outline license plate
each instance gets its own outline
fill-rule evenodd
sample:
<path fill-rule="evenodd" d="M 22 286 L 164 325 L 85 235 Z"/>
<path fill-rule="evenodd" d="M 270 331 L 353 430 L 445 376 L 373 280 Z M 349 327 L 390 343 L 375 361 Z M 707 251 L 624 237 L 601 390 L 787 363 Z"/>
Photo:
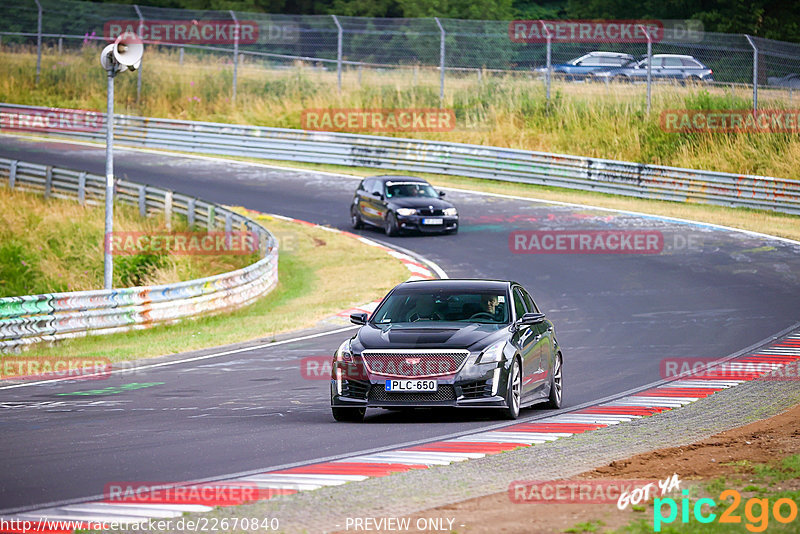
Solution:
<path fill-rule="evenodd" d="M 405 379 L 403 380 L 386 380 L 385 385 L 385 390 L 393 392 L 437 392 L 438 384 L 436 380 L 411 380 Z"/>
<path fill-rule="evenodd" d="M 443 220 L 442 218 L 426 218 L 422 219 L 422 224 L 425 225 L 442 225 L 444 221 Z"/>

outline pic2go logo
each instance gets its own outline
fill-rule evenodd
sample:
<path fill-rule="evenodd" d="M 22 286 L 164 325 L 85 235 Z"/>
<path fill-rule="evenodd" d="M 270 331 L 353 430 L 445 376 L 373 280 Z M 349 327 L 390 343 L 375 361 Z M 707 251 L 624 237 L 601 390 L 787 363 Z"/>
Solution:
<path fill-rule="evenodd" d="M 786 524 L 790 523 L 796 519 L 798 514 L 797 502 L 788 498 L 781 498 L 776 500 L 770 508 L 769 498 L 750 498 L 745 502 L 744 513 L 747 522 L 745 526 L 749 532 L 763 532 L 768 528 L 770 513 L 778 523 Z M 719 506 L 712 498 L 702 498 L 697 500 L 692 507 L 687 496 L 689 491 L 683 489 L 680 510 L 682 523 L 686 524 L 690 523 L 690 511 L 697 522 L 706 524 L 714 522 L 717 518 L 717 514 L 710 510 Z M 663 524 L 670 524 L 676 521 L 679 512 L 678 505 L 674 499 L 668 497 L 654 499 L 653 522 L 655 532 L 660 532 Z M 720 501 L 732 500 L 729 505 L 719 516 L 718 522 L 725 524 L 742 524 L 742 517 L 735 512 L 743 500 L 737 490 L 729 489 L 721 492 L 719 497 Z M 666 516 L 661 509 L 666 505 L 669 511 Z M 704 511 L 704 504 L 708 507 Z"/>

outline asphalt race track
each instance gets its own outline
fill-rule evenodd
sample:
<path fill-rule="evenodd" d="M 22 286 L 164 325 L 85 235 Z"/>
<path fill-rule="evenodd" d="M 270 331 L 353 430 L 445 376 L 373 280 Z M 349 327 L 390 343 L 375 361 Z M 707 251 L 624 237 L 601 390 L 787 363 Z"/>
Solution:
<path fill-rule="evenodd" d="M 590 209 L 492 197 L 450 191 L 446 196 L 459 207 L 462 225 L 459 235 L 387 238 L 376 230 L 362 230 L 363 235 L 412 250 L 438 263 L 450 276 L 515 279 L 530 289 L 538 303 L 554 321 L 565 358 L 565 407 L 573 406 L 659 380 L 659 363 L 665 358 L 725 356 L 764 339 L 800 320 L 800 246 L 746 234 Z M 410 415 L 371 410 L 364 424 L 334 424 L 330 413 L 327 380 L 305 380 L 298 369 L 302 357 L 330 354 L 348 334 L 341 332 L 265 348 L 112 376 L 109 380 L 55 383 L 0 390 L 0 457 L 5 458 L 0 481 L 0 512 L 102 494 L 104 485 L 113 481 L 179 481 L 216 477 L 436 437 L 494 424 L 491 411 L 421 412 Z M 217 201 L 349 230 L 348 209 L 357 181 L 345 178 L 221 161 L 120 150 L 115 151 L 116 175 Z M 519 254 L 509 248 L 509 234 L 516 230 L 653 230 L 663 234 L 663 249 L 658 254 Z M 1 137 L 0 156 L 104 174 L 104 148 L 52 142 L 35 142 Z M 524 410 L 521 418 L 543 416 L 544 411 Z"/>

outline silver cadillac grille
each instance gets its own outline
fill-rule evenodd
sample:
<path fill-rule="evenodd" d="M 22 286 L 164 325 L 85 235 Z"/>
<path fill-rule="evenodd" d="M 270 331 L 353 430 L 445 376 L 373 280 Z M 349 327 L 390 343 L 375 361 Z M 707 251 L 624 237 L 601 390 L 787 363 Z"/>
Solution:
<path fill-rule="evenodd" d="M 452 375 L 458 372 L 464 364 L 469 354 L 468 350 L 420 349 L 398 349 L 394 350 L 364 350 L 361 356 L 369 372 L 373 374 L 394 377 L 403 377 L 416 378 Z"/>

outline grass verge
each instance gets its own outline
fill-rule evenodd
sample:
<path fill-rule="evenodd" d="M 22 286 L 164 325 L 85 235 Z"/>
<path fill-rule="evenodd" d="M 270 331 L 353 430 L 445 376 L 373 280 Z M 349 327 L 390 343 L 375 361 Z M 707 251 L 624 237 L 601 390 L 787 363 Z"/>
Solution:
<path fill-rule="evenodd" d="M 0 188 L 0 297 L 103 288 L 103 258 L 104 208 L 95 206 L 82 206 L 72 200 L 52 198 L 47 200 L 41 195 Z M 210 255 L 206 256 L 151 254 L 114 257 L 114 287 L 127 287 L 170 283 L 209 276 L 241 268 L 257 260 L 256 255 Z M 114 232 L 140 232 L 150 235 L 166 232 L 164 217 L 140 218 L 137 208 L 124 204 L 115 205 Z M 172 222 L 172 232 L 188 231 L 186 220 L 175 217 Z"/>
<path fill-rule="evenodd" d="M 312 227 L 260 215 L 255 217 L 278 238 L 282 250 L 279 261 L 279 284 L 271 293 L 245 308 L 225 314 L 203 317 L 174 324 L 120 334 L 93 336 L 62 341 L 53 346 L 36 346 L 26 353 L 26 357 L 102 357 L 117 362 L 194 350 L 250 340 L 270 341 L 276 334 L 312 326 L 321 319 L 339 311 L 374 299 L 408 277 L 408 271 L 399 261 L 376 248 L 365 245 L 352 238 Z"/>

